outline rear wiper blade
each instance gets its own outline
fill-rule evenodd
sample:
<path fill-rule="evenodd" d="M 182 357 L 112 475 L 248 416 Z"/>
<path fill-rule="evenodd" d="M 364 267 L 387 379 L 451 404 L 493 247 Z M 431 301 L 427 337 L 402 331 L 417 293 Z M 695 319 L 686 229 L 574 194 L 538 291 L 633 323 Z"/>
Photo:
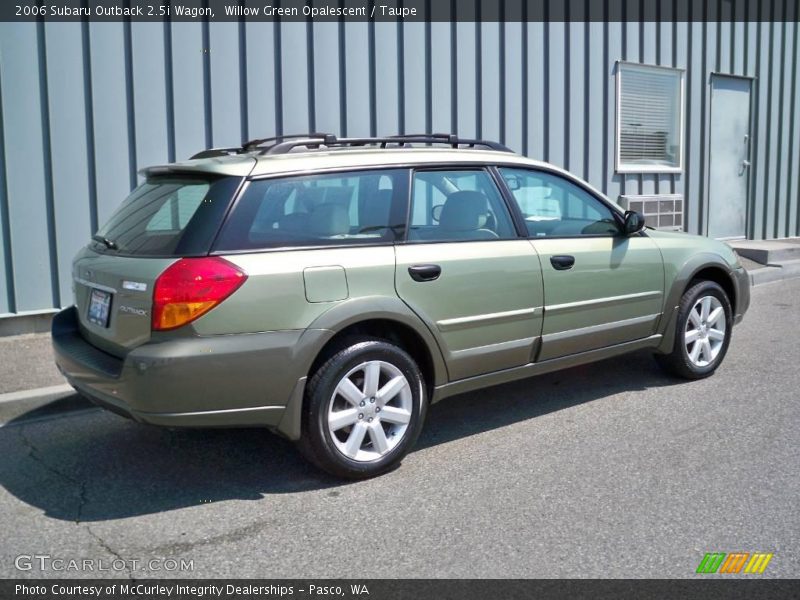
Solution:
<path fill-rule="evenodd" d="M 92 235 L 93 240 L 103 243 L 108 249 L 116 250 L 118 248 L 117 244 L 113 241 L 99 234 Z"/>

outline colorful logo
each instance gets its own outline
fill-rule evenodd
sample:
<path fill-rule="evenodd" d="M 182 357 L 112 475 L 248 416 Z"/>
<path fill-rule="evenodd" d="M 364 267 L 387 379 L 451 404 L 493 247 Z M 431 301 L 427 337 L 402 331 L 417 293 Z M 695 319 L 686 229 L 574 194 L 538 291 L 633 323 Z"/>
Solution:
<path fill-rule="evenodd" d="M 750 574 L 762 574 L 766 569 L 773 556 L 773 553 L 750 553 L 746 552 L 728 553 L 716 552 L 718 553 L 706 553 L 697 568 L 696 573 L 701 574 L 711 574 L 715 573 L 728 574 L 737 574 L 741 573 Z"/>

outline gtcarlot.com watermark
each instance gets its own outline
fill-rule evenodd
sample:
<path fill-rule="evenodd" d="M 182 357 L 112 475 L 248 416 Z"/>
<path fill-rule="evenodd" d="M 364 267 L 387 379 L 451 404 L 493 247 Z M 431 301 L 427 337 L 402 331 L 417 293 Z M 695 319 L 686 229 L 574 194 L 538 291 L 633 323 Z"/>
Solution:
<path fill-rule="evenodd" d="M 54 556 L 47 554 L 21 554 L 14 559 L 14 567 L 20 571 L 78 572 L 86 573 L 123 572 L 145 571 L 150 572 L 189 572 L 194 571 L 194 560 L 181 558 L 150 558 L 146 559 L 128 558 L 101 559 L 87 558 L 71 558 Z"/>

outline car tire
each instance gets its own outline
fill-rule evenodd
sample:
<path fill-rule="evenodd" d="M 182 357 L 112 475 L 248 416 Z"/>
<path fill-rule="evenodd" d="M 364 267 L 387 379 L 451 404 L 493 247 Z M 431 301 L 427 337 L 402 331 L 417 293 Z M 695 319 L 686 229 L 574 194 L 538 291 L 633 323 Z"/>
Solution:
<path fill-rule="evenodd" d="M 656 361 L 669 373 L 686 379 L 695 380 L 711 376 L 722 362 L 727 352 L 730 341 L 733 323 L 733 317 L 731 303 L 726 293 L 720 285 L 712 281 L 703 280 L 692 284 L 683 295 L 679 304 L 673 350 L 668 354 L 655 354 Z"/>
<path fill-rule="evenodd" d="M 362 479 L 380 475 L 396 467 L 416 442 L 423 425 L 427 407 L 427 396 L 423 377 L 417 364 L 404 350 L 386 341 L 375 339 L 357 339 L 346 343 L 345 347 L 326 359 L 312 375 L 306 389 L 302 417 L 302 434 L 298 445 L 302 453 L 315 465 L 336 477 Z"/>

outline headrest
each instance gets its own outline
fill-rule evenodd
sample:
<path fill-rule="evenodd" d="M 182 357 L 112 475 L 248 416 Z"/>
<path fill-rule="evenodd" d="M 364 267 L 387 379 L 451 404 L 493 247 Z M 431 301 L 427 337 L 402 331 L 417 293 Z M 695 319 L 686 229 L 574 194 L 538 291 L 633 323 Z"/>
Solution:
<path fill-rule="evenodd" d="M 393 194 L 392 190 L 385 189 L 379 191 L 371 197 L 365 199 L 361 211 L 360 219 L 362 227 L 373 226 L 389 226 L 389 221 L 390 211 Z"/>
<path fill-rule="evenodd" d="M 452 231 L 470 231 L 480 229 L 486 225 L 488 214 L 487 199 L 481 192 L 473 191 L 457 191 L 448 195 L 442 208 L 439 224 L 442 229 Z"/>
<path fill-rule="evenodd" d="M 322 204 L 325 192 L 325 187 L 301 187 L 297 193 L 295 201 L 295 208 L 294 212 L 311 212 L 315 206 Z"/>

